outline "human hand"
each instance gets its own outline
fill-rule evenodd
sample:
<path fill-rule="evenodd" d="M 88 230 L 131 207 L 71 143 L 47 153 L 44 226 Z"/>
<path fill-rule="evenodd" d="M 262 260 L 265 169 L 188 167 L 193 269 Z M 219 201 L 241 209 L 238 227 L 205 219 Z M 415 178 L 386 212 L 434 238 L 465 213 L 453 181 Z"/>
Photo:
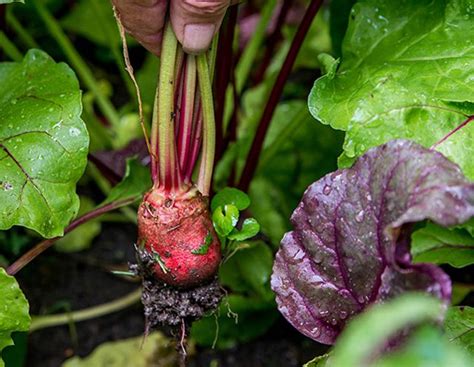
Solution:
<path fill-rule="evenodd" d="M 214 35 L 219 29 L 228 6 L 239 1 L 225 0 L 111 0 L 118 11 L 120 19 L 127 31 L 148 50 L 158 55 L 160 51 L 162 34 L 168 7 L 172 26 L 176 36 L 186 52 L 193 54 L 201 53 L 208 49 Z"/>

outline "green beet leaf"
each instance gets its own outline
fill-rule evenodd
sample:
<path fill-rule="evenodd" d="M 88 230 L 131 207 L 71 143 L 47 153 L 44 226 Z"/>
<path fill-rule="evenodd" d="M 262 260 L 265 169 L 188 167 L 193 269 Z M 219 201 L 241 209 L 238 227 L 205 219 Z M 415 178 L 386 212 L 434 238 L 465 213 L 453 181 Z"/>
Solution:
<path fill-rule="evenodd" d="M 273 300 L 273 295 L 269 287 L 269 283 L 273 258 L 272 252 L 268 246 L 262 242 L 250 242 L 249 247 L 242 249 L 237 252 L 226 261 L 220 269 L 220 280 L 223 285 L 229 288 L 234 292 L 240 292 L 244 294 L 255 294 L 265 299 L 269 298 Z"/>
<path fill-rule="evenodd" d="M 323 354 L 325 355 L 318 356 L 314 358 L 310 361 L 304 364 L 303 367 L 325 367 L 329 356 L 331 356 L 328 354 Z"/>
<path fill-rule="evenodd" d="M 456 344 L 464 349 L 474 358 L 474 308 L 465 306 L 458 306 L 449 308 L 446 316 L 445 327 L 446 334 L 448 338 L 452 343 Z"/>
<path fill-rule="evenodd" d="M 11 332 L 23 331 L 27 331 L 30 325 L 29 306 L 26 299 L 14 277 L 9 276 L 2 267 L 0 270 L 0 345 L 0 354 L 4 348 L 13 344 L 11 337 Z M 0 367 L 5 365 L 0 357 Z"/>
<path fill-rule="evenodd" d="M 412 238 L 412 244 L 411 251 L 414 262 L 430 262 L 438 264 L 447 264 L 458 268 L 474 264 L 474 238 L 468 232 L 463 229 L 449 229 L 430 223 L 425 227 L 413 233 Z"/>
<path fill-rule="evenodd" d="M 212 217 L 214 227 L 218 235 L 222 237 L 226 237 L 234 229 L 237 224 L 239 217 L 239 211 L 237 207 L 229 204 L 229 205 L 220 206 L 213 212 Z"/>
<path fill-rule="evenodd" d="M 340 159 L 340 166 L 347 166 L 368 149 L 396 138 L 408 138 L 428 147 L 438 142 L 474 114 L 474 92 L 472 78 L 474 71 L 474 0 L 405 0 L 401 1 L 365 0 L 357 3 L 352 9 L 348 28 L 342 47 L 342 61 L 336 75 L 324 75 L 316 81 L 309 98 L 310 111 L 316 119 L 337 129 L 346 131 L 343 154 Z M 474 179 L 474 123 L 467 124 L 435 148 L 460 165 L 467 177 Z"/>
<path fill-rule="evenodd" d="M 336 157 L 340 152 L 340 148 L 342 141 L 342 133 L 320 124 L 315 124 L 304 102 L 299 100 L 281 102 L 276 110 L 265 141 L 264 148 L 259 161 L 259 167 L 249 189 L 249 195 L 252 201 L 250 210 L 261 225 L 261 229 L 276 247 L 284 234 L 290 227 L 288 218 L 300 199 L 303 191 L 313 182 L 325 174 L 336 169 Z"/>
<path fill-rule="evenodd" d="M 86 165 L 89 140 L 87 130 L 81 118 L 81 95 L 78 82 L 72 70 L 65 63 L 56 63 L 44 52 L 37 50 L 30 50 L 22 62 L 0 64 L 0 160 L 0 201 L 2 205 L 0 213 L 0 230 L 8 229 L 14 225 L 20 225 L 35 230 L 44 237 L 62 236 L 64 228 L 77 213 L 79 206 L 79 200 L 75 190 L 76 183 L 82 175 Z"/>
<path fill-rule="evenodd" d="M 226 187 L 218 192 L 213 198 L 211 204 L 211 209 L 213 212 L 220 206 L 224 206 L 228 204 L 234 205 L 239 211 L 244 210 L 248 208 L 250 204 L 250 199 L 247 194 L 235 188 Z"/>
<path fill-rule="evenodd" d="M 139 200 L 147 190 L 151 188 L 151 179 L 149 169 L 141 164 L 136 158 L 127 159 L 125 174 L 122 181 L 113 187 L 103 204 L 108 204 L 115 201 Z"/>
<path fill-rule="evenodd" d="M 249 219 L 245 219 L 242 225 L 242 229 L 240 231 L 234 228 L 232 232 L 228 235 L 229 240 L 243 241 L 247 239 L 251 238 L 258 234 L 260 230 L 260 226 L 256 219 L 252 218 L 247 218 Z"/>
<path fill-rule="evenodd" d="M 77 1 L 71 10 L 61 21 L 61 25 L 67 30 L 80 35 L 97 44 L 107 47 L 112 47 L 121 45 L 121 39 L 110 2 L 106 1 L 86 0 Z"/>
<path fill-rule="evenodd" d="M 176 365 L 178 358 L 178 354 L 173 346 L 172 341 L 160 332 L 156 331 L 145 337 L 141 336 L 122 340 L 117 340 L 106 342 L 98 346 L 89 356 L 82 358 L 78 356 L 73 357 L 65 361 L 62 365 L 64 367 L 101 367 L 105 366 L 124 367 L 148 367 L 153 364 L 149 361 L 159 361 L 159 366 L 167 367 Z"/>
<path fill-rule="evenodd" d="M 404 348 L 388 355 L 377 362 L 376 367 L 418 367 L 422 366 L 439 367 L 453 366 L 460 367 L 469 367 L 472 365 L 469 360 L 468 356 L 459 348 L 447 342 L 439 330 L 431 326 L 425 326 L 413 334 L 408 340 Z"/>
<path fill-rule="evenodd" d="M 64 253 L 69 253 L 78 252 L 89 248 L 92 244 L 93 239 L 101 233 L 101 218 L 94 218 L 96 219 L 90 220 L 78 227 L 73 231 L 68 233 L 57 241 L 54 245 L 55 250 Z M 91 211 L 95 208 L 95 203 L 89 198 L 84 196 L 80 198 L 80 208 L 78 213 L 78 217 L 83 215 Z"/>
<path fill-rule="evenodd" d="M 407 293 L 387 303 L 373 306 L 353 320 L 349 324 L 338 339 L 332 354 L 326 366 L 331 367 L 354 366 L 354 367 L 367 366 L 367 360 L 392 337 L 399 331 L 411 326 L 438 319 L 443 312 L 443 308 L 440 302 L 435 299 L 422 294 Z"/>

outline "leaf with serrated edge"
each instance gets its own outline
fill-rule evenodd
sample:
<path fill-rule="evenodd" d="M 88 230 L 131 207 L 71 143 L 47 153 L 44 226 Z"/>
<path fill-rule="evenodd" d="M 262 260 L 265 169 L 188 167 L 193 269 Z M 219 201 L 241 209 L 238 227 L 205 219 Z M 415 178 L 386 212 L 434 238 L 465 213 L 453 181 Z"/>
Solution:
<path fill-rule="evenodd" d="M 79 201 L 75 189 L 76 183 L 82 175 L 86 166 L 89 138 L 86 128 L 81 118 L 81 94 L 77 80 L 72 70 L 65 63 L 56 63 L 44 52 L 37 50 L 30 50 L 21 63 L 0 63 L 0 153 L 0 201 L 2 205 L 0 213 L 0 230 L 8 229 L 14 225 L 21 225 L 35 230 L 44 237 L 62 236 L 64 228 L 77 213 L 79 206 Z"/>
<path fill-rule="evenodd" d="M 439 141 L 474 113 L 474 89 L 472 81 L 474 70 L 474 2 L 470 0 L 437 0 L 401 1 L 367 0 L 360 1 L 354 6 L 343 46 L 342 62 L 335 76 L 325 75 L 316 81 L 309 98 L 310 111 L 316 119 L 335 128 L 346 131 L 343 155 L 340 160 L 340 165 L 346 167 L 369 148 L 396 138 L 408 138 L 428 147 Z M 467 177 L 474 179 L 474 122 L 470 122 L 437 147 L 439 151 L 460 165 Z"/>
<path fill-rule="evenodd" d="M 448 304 L 451 294 L 450 278 L 434 264 L 411 264 L 410 245 L 411 224 L 428 219 L 443 226 L 453 226 L 464 222 L 474 216 L 474 184 L 468 182 L 458 167 L 440 154 L 409 141 L 395 140 L 369 151 L 357 160 L 352 168 L 337 171 L 327 175 L 309 187 L 291 218 L 294 230 L 284 236 L 273 267 L 272 288 L 276 293 L 279 309 L 294 327 L 307 336 L 322 343 L 331 344 L 352 316 L 361 312 L 370 304 L 384 301 L 407 291 L 424 291 L 438 297 Z"/>
<path fill-rule="evenodd" d="M 4 348 L 13 344 L 11 337 L 11 332 L 22 331 L 27 331 L 30 325 L 29 306 L 25 297 L 18 285 L 14 277 L 9 276 L 2 267 L 0 269 L 0 344 L 0 355 Z M 5 365 L 0 357 L 0 367 Z"/>

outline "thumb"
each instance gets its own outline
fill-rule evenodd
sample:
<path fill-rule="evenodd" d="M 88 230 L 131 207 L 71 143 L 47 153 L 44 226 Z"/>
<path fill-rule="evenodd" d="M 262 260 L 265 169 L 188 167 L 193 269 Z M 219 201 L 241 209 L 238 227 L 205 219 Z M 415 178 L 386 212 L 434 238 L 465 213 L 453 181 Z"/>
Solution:
<path fill-rule="evenodd" d="M 182 45 L 185 51 L 192 54 L 197 54 L 203 52 L 208 49 L 214 35 L 218 30 L 221 24 L 227 8 L 231 4 L 231 0 L 171 0 L 170 9 L 170 14 L 172 26 L 178 40 Z"/>

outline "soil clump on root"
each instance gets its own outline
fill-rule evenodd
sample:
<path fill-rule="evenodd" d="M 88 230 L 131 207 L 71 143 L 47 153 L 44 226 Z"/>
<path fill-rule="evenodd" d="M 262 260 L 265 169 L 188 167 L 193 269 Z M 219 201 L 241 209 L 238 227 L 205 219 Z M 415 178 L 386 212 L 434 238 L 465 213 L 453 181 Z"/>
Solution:
<path fill-rule="evenodd" d="M 143 279 L 143 291 L 141 300 L 143 304 L 147 331 L 151 330 L 160 325 L 179 326 L 183 324 L 190 325 L 192 321 L 196 320 L 213 311 L 217 308 L 224 294 L 224 290 L 220 287 L 217 276 L 213 279 L 204 284 L 191 288 L 178 288 L 167 284 L 155 278 L 153 271 L 150 270 L 155 262 L 153 257 L 148 251 L 137 248 L 136 251 L 138 263 L 131 265 L 131 270 Z"/>

